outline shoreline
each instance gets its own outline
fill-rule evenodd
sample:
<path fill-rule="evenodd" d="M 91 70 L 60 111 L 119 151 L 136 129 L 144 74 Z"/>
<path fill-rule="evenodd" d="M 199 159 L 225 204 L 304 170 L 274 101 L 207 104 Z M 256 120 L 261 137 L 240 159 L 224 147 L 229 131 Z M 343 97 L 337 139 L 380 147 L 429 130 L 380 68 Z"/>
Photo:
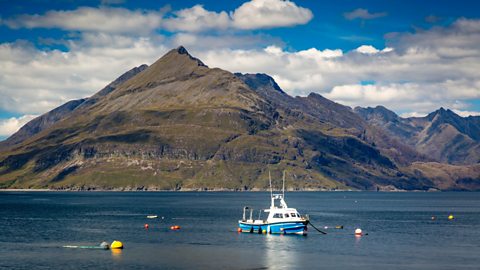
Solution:
<path fill-rule="evenodd" d="M 224 189 L 202 189 L 178 189 L 180 190 L 169 189 L 165 190 L 161 189 L 129 189 L 0 189 L 0 192 L 180 192 L 178 193 L 185 192 L 270 192 L 270 189 L 256 189 L 246 190 Z M 315 189 L 300 189 L 296 190 L 286 190 L 286 192 L 350 192 L 362 191 L 360 190 L 337 190 Z"/>
<path fill-rule="evenodd" d="M 198 189 L 163 190 L 149 189 L 0 189 L 0 192 L 180 192 L 230 192 L 270 192 L 270 189 L 256 189 L 246 190 L 224 189 L 202 189 L 198 188 Z M 389 193 L 418 192 L 447 192 L 449 191 L 435 190 L 369 190 L 357 190 L 347 189 L 343 190 L 337 189 L 338 190 L 318 189 L 297 189 L 293 190 L 286 190 L 286 192 L 382 192 Z"/>

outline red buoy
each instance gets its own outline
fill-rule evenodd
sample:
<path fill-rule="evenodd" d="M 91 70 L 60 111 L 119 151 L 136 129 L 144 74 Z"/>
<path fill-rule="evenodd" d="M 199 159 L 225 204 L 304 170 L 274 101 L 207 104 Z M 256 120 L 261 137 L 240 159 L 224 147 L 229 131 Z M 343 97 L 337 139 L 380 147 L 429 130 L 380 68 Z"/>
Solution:
<path fill-rule="evenodd" d="M 144 228 L 147 229 L 149 228 L 149 224 L 144 224 Z"/>
<path fill-rule="evenodd" d="M 242 232 L 242 230 L 243 229 L 239 228 L 238 227 L 237 232 Z"/>

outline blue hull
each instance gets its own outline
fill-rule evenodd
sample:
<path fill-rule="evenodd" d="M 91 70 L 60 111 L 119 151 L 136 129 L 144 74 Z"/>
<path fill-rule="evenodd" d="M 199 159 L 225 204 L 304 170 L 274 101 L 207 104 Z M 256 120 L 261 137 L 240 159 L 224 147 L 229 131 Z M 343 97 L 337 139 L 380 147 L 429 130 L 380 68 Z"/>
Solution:
<path fill-rule="evenodd" d="M 243 232 L 258 233 L 281 234 L 296 234 L 307 235 L 307 222 L 286 222 L 266 224 L 255 224 L 244 222 L 239 222 L 239 227 Z"/>

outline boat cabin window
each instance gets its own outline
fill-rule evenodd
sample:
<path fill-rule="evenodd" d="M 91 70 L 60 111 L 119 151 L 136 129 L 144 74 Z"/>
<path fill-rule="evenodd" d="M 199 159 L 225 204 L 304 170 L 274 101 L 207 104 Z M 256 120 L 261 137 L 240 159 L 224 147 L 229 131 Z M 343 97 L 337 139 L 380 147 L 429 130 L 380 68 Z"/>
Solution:
<path fill-rule="evenodd" d="M 286 213 L 285 216 L 285 218 L 289 218 L 290 217 L 288 213 Z"/>
<path fill-rule="evenodd" d="M 289 214 L 292 216 L 290 217 L 296 217 L 296 214 L 294 213 Z"/>
<path fill-rule="evenodd" d="M 280 213 L 275 213 L 273 216 L 273 218 L 283 218 L 283 215 Z"/>

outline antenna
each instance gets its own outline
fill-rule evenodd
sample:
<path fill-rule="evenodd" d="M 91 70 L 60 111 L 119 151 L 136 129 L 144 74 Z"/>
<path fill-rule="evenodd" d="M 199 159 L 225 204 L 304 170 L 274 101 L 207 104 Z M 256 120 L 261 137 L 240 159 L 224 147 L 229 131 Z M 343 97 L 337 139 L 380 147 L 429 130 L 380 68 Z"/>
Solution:
<path fill-rule="evenodd" d="M 285 198 L 284 193 L 285 195 L 285 169 L 283 172 L 283 184 L 282 188 L 283 198 Z"/>
<path fill-rule="evenodd" d="M 272 187 L 271 178 L 270 169 L 269 172 L 269 180 L 271 195 L 272 198 L 273 196 L 273 191 Z"/>

